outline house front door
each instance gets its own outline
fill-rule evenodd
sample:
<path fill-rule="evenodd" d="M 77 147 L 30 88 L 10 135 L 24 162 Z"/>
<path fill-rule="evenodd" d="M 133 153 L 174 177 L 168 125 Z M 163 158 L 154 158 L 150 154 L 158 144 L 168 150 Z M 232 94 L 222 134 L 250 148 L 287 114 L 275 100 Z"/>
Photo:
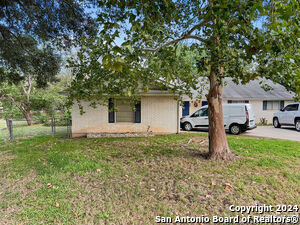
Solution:
<path fill-rule="evenodd" d="M 188 101 L 184 101 L 184 103 L 182 111 L 182 116 L 188 116 L 189 114 L 190 106 L 190 102 Z"/>

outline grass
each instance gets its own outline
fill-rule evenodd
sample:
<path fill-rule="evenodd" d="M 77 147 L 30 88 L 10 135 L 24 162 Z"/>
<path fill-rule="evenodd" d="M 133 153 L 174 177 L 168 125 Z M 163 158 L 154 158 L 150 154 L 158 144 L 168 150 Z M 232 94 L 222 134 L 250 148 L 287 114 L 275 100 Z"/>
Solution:
<path fill-rule="evenodd" d="M 13 121 L 13 132 L 14 138 L 18 138 L 31 137 L 47 135 L 51 135 L 51 127 L 49 126 L 45 126 L 41 124 L 35 124 L 31 126 L 28 126 L 26 121 Z M 0 142 L 4 140 L 9 138 L 9 132 L 6 126 L 6 121 L 0 119 Z M 65 135 L 67 132 L 67 128 L 65 127 L 56 127 L 56 133 L 58 136 Z"/>
<path fill-rule="evenodd" d="M 260 138 L 228 137 L 231 148 L 234 153 L 241 157 L 234 162 L 215 162 L 207 160 L 201 157 L 202 153 L 207 151 L 208 140 L 206 134 L 188 134 L 135 138 L 71 139 L 64 139 L 45 137 L 38 137 L 0 144 L 0 216 L 2 224 L 154 224 L 155 216 L 213 216 L 236 215 L 228 210 L 229 205 L 257 205 L 270 204 L 275 206 L 279 204 L 285 204 L 294 205 L 300 202 L 300 143 L 289 141 L 264 139 Z"/>

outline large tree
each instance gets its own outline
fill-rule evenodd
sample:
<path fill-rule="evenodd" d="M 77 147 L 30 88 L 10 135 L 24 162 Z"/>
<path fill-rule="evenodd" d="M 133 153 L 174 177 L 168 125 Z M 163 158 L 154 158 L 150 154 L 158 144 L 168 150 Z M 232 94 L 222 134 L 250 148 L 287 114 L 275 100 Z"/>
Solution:
<path fill-rule="evenodd" d="M 95 34 L 97 32 L 94 26 L 94 19 L 88 14 L 93 0 L 30 0 L 2 0 L 0 3 L 0 82 L 6 81 L 15 82 L 25 79 L 24 72 L 27 68 L 26 62 L 21 62 L 17 60 L 18 55 L 24 55 L 36 57 L 31 51 L 32 47 L 37 47 L 46 51 L 48 46 L 60 48 L 67 48 L 79 43 L 82 36 Z M 36 80 L 38 85 L 42 86 L 55 77 L 45 76 L 41 73 L 37 74 Z"/>
<path fill-rule="evenodd" d="M 235 82 L 241 81 L 244 83 L 259 76 L 268 78 L 276 81 L 283 80 L 288 87 L 293 82 L 299 63 L 299 32 L 298 25 L 299 3 L 295 0 L 281 1 L 277 0 L 230 0 L 181 0 L 145 1 L 141 0 L 123 1 L 115 1 L 107 0 L 98 2 L 100 10 L 98 16 L 98 20 L 102 24 L 100 35 L 97 39 L 86 39 L 78 55 L 78 59 L 70 62 L 76 76 L 70 93 L 71 101 L 85 99 L 94 102 L 105 98 L 106 94 L 118 94 L 131 97 L 136 95 L 141 86 L 145 91 L 154 83 L 158 81 L 165 84 L 173 91 L 181 94 L 185 93 L 190 94 L 191 89 L 196 88 L 202 75 L 209 79 L 210 88 L 207 97 L 209 108 L 209 158 L 219 160 L 225 160 L 235 158 L 229 148 L 225 133 L 222 112 L 222 89 L 224 77 L 232 77 Z M 191 52 L 195 53 L 192 60 L 187 60 Z"/>

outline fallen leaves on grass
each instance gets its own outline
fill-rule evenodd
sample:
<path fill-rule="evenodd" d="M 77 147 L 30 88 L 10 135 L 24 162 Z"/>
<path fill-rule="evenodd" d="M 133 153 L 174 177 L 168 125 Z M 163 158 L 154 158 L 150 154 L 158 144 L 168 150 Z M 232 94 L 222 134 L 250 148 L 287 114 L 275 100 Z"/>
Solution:
<path fill-rule="evenodd" d="M 230 190 L 232 188 L 231 184 L 227 183 L 225 185 L 225 190 Z"/>

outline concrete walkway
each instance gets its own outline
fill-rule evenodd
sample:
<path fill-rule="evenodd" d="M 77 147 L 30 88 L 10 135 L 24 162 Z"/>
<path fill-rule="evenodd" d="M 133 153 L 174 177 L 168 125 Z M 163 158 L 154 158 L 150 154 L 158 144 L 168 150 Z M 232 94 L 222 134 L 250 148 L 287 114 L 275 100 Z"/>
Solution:
<path fill-rule="evenodd" d="M 273 126 L 258 126 L 256 129 L 250 130 L 242 134 L 244 136 L 250 136 L 263 137 L 281 139 L 290 140 L 295 141 L 299 141 L 300 143 L 300 132 L 297 132 L 295 128 L 291 127 L 274 128 Z"/>

